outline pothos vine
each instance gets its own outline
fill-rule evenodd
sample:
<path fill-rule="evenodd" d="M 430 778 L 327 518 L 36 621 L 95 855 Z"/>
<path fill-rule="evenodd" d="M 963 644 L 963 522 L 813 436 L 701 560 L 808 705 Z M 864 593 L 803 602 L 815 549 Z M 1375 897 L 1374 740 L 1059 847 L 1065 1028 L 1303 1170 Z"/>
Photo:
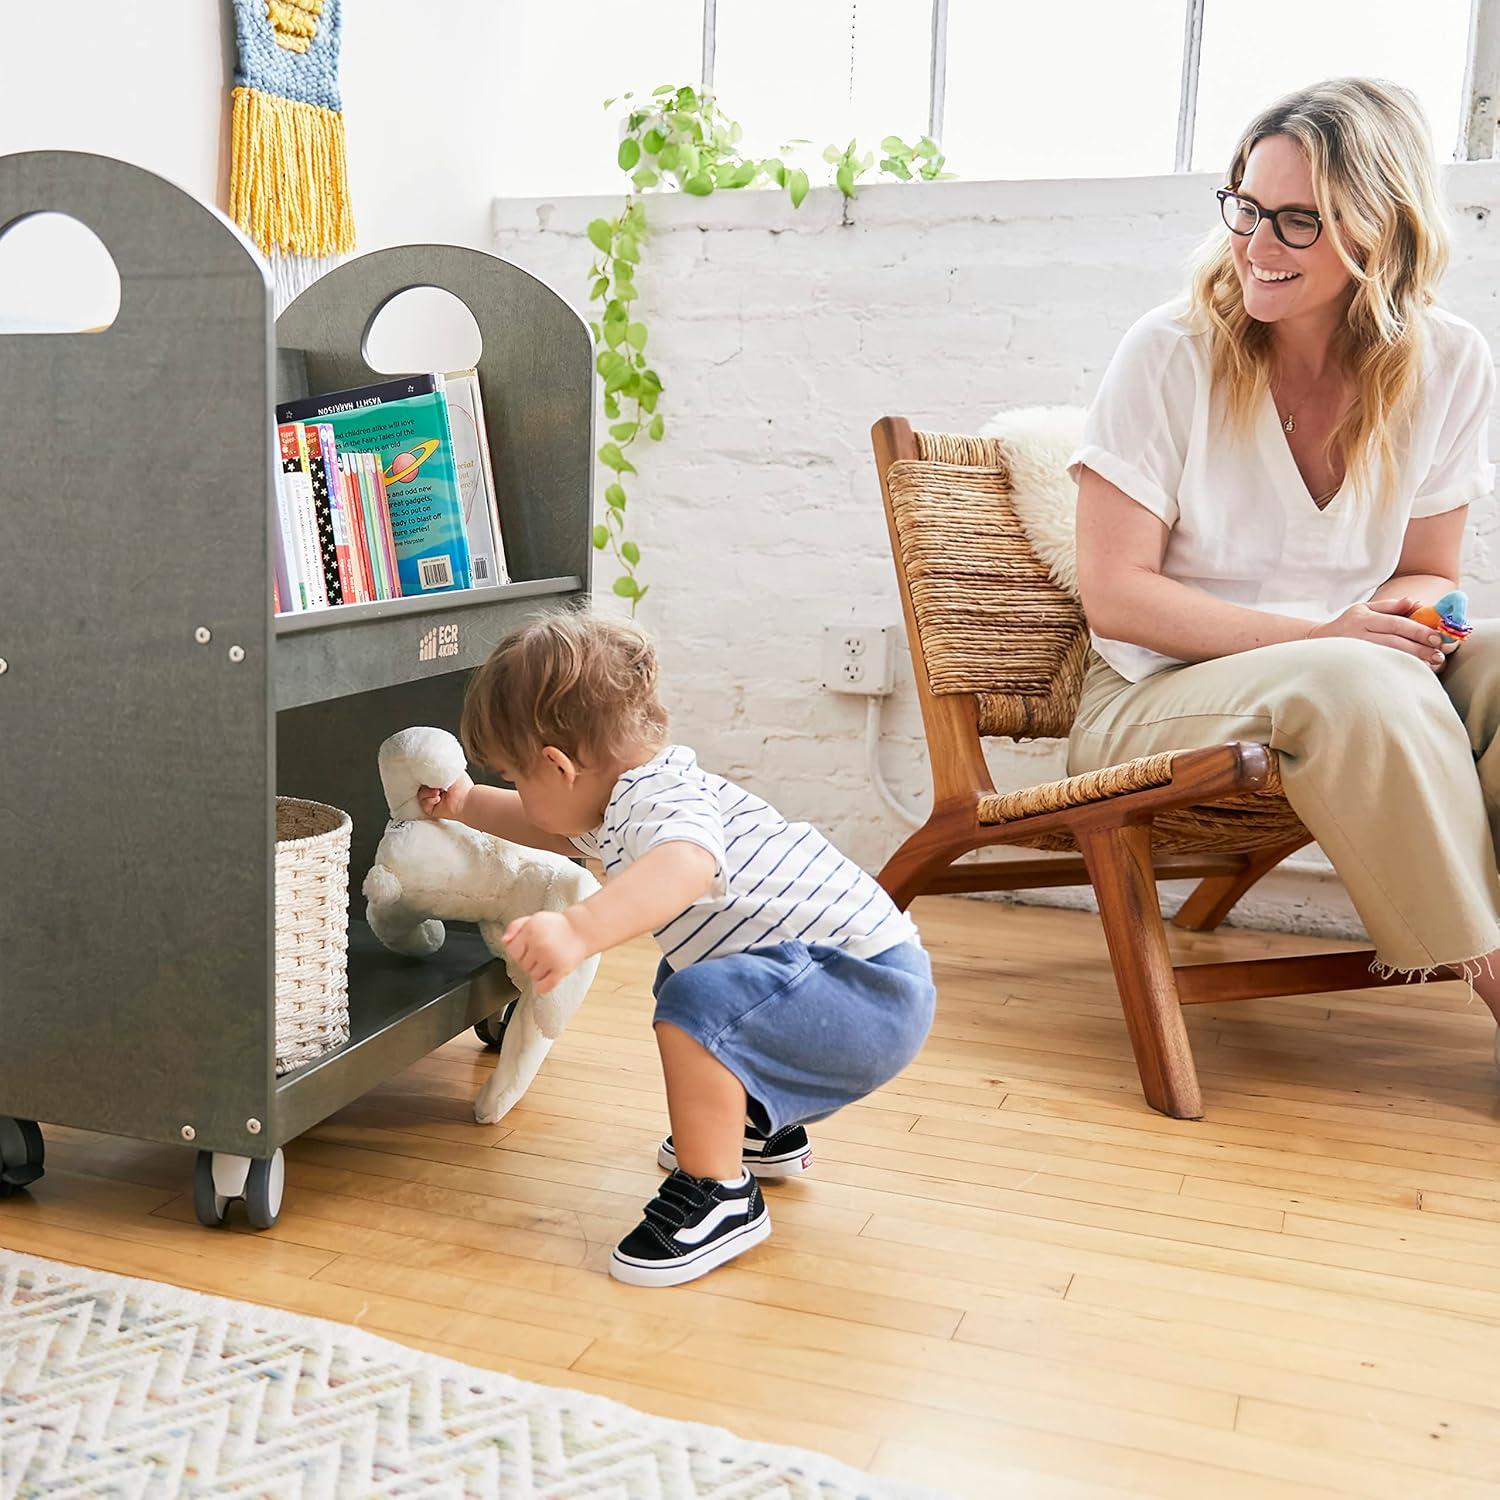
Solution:
<path fill-rule="evenodd" d="M 597 253 L 589 271 L 589 301 L 603 306 L 590 325 L 597 349 L 596 368 L 603 384 L 603 409 L 610 426 L 596 456 L 611 476 L 604 492 L 604 519 L 593 527 L 593 547 L 611 553 L 620 570 L 612 585 L 614 593 L 630 601 L 632 615 L 650 588 L 638 580 L 639 545 L 627 536 L 628 480 L 639 474 L 628 453 L 642 437 L 659 442 L 667 431 L 659 403 L 665 387 L 647 355 L 649 329 L 631 306 L 638 301 L 636 274 L 649 232 L 643 195 L 670 188 L 698 197 L 770 183 L 787 193 L 793 208 L 799 208 L 811 187 L 807 171 L 778 157 L 754 158 L 740 151 L 741 125 L 722 114 L 713 95 L 686 85 L 663 85 L 628 111 L 616 159 L 631 183 L 619 215 L 592 220 L 586 232 Z M 882 140 L 879 172 L 903 181 L 951 178 L 939 147 L 927 136 L 909 145 L 896 135 Z M 853 139 L 844 149 L 830 144 L 822 153 L 846 202 L 857 195 L 857 182 L 877 161 L 874 152 L 861 153 Z"/>

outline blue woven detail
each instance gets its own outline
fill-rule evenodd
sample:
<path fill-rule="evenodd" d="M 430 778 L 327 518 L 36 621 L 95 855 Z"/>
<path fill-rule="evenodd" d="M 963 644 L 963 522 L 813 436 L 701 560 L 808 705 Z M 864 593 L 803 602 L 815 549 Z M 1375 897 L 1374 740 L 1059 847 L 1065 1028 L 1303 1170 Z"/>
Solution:
<path fill-rule="evenodd" d="M 337 111 L 342 109 L 337 77 L 341 26 L 341 0 L 325 0 L 315 35 L 306 53 L 295 53 L 278 45 L 266 13 L 265 0 L 233 0 L 239 61 L 234 76 L 234 84 Z"/>

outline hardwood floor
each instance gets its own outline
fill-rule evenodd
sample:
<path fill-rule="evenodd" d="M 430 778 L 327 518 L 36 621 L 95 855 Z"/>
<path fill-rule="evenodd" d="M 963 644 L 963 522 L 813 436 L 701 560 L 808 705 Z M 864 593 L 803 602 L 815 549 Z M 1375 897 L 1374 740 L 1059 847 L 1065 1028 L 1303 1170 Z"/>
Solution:
<path fill-rule="evenodd" d="M 830 1454 L 862 1467 L 976 1496 L 1459 1497 L 1500 1494 L 1500 1093 L 1488 1013 L 1455 983 L 1188 1009 L 1208 1117 L 1188 1124 L 1154 1115 L 1141 1100 L 1096 918 L 938 897 L 915 908 L 940 978 L 939 1020 L 919 1061 L 882 1093 L 814 1128 L 815 1172 L 768 1192 L 776 1232 L 768 1243 L 690 1287 L 655 1292 L 613 1284 L 604 1261 L 659 1180 L 653 1153 L 667 1121 L 649 1022 L 654 949 L 643 941 L 606 957 L 595 990 L 522 1104 L 498 1127 L 475 1125 L 469 1103 L 491 1058 L 465 1035 L 289 1147 L 287 1205 L 272 1232 L 203 1230 L 192 1218 L 189 1152 L 49 1128 L 47 1177 L 0 1208 L 0 1242 L 18 1250 L 341 1320 L 462 1360 Z M 1229 931 L 1172 938 L 1177 954 L 1211 959 L 1307 950 L 1307 940 Z"/>

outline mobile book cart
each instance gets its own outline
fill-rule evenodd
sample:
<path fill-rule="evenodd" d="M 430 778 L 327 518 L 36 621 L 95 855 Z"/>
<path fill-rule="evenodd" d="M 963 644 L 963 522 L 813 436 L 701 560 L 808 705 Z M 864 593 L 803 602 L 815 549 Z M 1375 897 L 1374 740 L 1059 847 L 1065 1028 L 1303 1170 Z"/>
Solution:
<path fill-rule="evenodd" d="M 514 989 L 474 932 L 452 930 L 442 951 L 423 961 L 389 955 L 357 918 L 349 926 L 349 1042 L 288 1074 L 275 1075 L 274 797 L 277 792 L 334 804 L 352 815 L 351 909 L 388 817 L 375 764 L 379 743 L 410 724 L 455 725 L 466 678 L 503 634 L 530 615 L 580 603 L 590 589 L 593 355 L 586 326 L 556 294 L 515 266 L 477 251 L 445 245 L 397 246 L 344 263 L 309 288 L 273 325 L 268 275 L 253 249 L 222 216 L 153 174 L 103 156 L 43 151 L 0 157 L 0 233 L 35 212 L 65 213 L 92 229 L 112 255 L 121 280 L 118 318 L 102 333 L 0 335 L 0 864 L 0 1198 L 38 1179 L 45 1163 L 41 1121 L 193 1148 L 198 1218 L 219 1224 L 230 1198 L 243 1196 L 253 1223 L 268 1228 L 280 1210 L 282 1145 L 472 1025 L 495 1043 Z M 478 369 L 511 584 L 272 618 L 273 401 L 385 379 L 363 359 L 369 325 L 390 299 L 413 287 L 441 287 L 469 306 L 484 342 Z"/>

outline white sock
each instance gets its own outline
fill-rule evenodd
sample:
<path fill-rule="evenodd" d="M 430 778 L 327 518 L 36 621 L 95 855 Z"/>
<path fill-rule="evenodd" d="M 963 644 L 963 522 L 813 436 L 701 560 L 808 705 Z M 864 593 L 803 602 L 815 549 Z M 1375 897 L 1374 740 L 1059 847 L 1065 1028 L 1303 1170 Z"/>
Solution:
<path fill-rule="evenodd" d="M 723 1186 L 727 1188 L 736 1188 L 744 1186 L 748 1180 L 750 1175 L 747 1168 L 743 1168 L 740 1174 L 736 1179 L 730 1180 L 720 1179 L 716 1180 Z"/>

